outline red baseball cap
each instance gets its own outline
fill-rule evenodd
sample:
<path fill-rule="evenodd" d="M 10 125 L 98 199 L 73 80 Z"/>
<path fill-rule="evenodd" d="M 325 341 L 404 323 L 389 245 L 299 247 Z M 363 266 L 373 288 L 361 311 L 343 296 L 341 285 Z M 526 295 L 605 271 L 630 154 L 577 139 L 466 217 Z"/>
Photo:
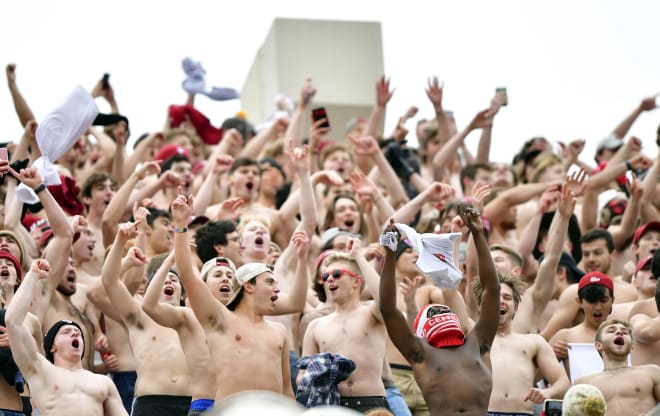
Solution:
<path fill-rule="evenodd" d="M 179 145 L 173 144 L 168 144 L 160 149 L 156 155 L 155 154 L 154 160 L 160 160 L 163 162 L 178 154 L 183 156 L 190 161 L 190 156 L 187 150 Z"/>
<path fill-rule="evenodd" d="M 638 227 L 634 234 L 633 241 L 633 245 L 637 245 L 639 240 L 647 231 L 652 230 L 660 231 L 660 222 L 656 221 L 651 221 Z"/>
<path fill-rule="evenodd" d="M 610 294 L 613 295 L 614 291 L 613 281 L 610 277 L 603 273 L 599 272 L 591 272 L 586 274 L 580 279 L 578 287 L 578 292 L 584 288 L 588 286 L 595 285 L 600 285 L 609 288 Z"/>
<path fill-rule="evenodd" d="M 648 269 L 650 269 L 653 256 L 647 256 L 647 257 L 641 260 L 637 263 L 634 273 L 635 276 L 639 270 Z"/>

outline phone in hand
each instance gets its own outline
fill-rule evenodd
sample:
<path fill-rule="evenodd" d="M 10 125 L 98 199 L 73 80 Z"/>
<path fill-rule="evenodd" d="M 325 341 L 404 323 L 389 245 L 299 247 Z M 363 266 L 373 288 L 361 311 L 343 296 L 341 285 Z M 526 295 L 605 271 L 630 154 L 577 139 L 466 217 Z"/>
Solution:
<path fill-rule="evenodd" d="M 8 152 L 6 147 L 0 147 L 0 160 L 3 160 L 8 161 Z"/>
<path fill-rule="evenodd" d="M 318 107 L 313 109 L 312 110 L 312 118 L 313 122 L 317 122 L 318 120 L 325 119 L 325 120 L 320 126 L 320 127 L 325 128 L 330 128 L 330 125 L 326 110 L 324 107 Z"/>
<path fill-rule="evenodd" d="M 102 80 L 102 89 L 105 90 L 109 89 L 110 85 L 109 84 L 109 78 L 110 74 L 108 73 L 104 73 Z"/>
<path fill-rule="evenodd" d="M 506 87 L 500 87 L 496 88 L 496 96 L 498 96 L 502 106 L 507 106 L 508 104 L 508 98 L 507 91 Z"/>
<path fill-rule="evenodd" d="M 563 401 L 554 399 L 548 399 L 544 401 L 543 412 L 542 414 L 545 416 L 562 416 L 562 411 Z"/>

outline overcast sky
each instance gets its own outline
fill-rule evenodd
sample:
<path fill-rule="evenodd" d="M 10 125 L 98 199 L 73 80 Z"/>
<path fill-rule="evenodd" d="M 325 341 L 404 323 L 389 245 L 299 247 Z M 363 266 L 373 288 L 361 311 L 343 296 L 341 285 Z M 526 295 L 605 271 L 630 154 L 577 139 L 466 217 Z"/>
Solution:
<path fill-rule="evenodd" d="M 340 20 L 377 21 L 382 23 L 385 70 L 396 90 L 387 112 L 386 132 L 390 131 L 396 120 L 411 104 L 421 108 L 419 116 L 428 117 L 433 113 L 424 92 L 427 76 L 436 75 L 445 82 L 445 107 L 453 110 L 460 128 L 479 110 L 487 106 L 496 86 L 507 86 L 510 104 L 496 118 L 492 159 L 507 162 L 526 139 L 541 134 L 553 141 L 587 138 L 587 146 L 582 159 L 592 162 L 596 142 L 603 137 L 646 96 L 660 92 L 660 55 L 658 51 L 660 2 L 654 1 L 419 1 L 397 2 L 354 1 L 185 1 L 4 1 L 0 6 L 0 53 L 2 64 L 17 63 L 19 86 L 40 120 L 79 83 L 90 89 L 105 71 L 110 73 L 121 112 L 129 117 L 133 135 L 162 128 L 167 105 L 186 100 L 180 86 L 183 76 L 180 60 L 187 55 L 204 63 L 208 83 L 241 88 L 257 51 L 276 17 Z M 0 88 L 0 141 L 16 140 L 21 132 L 6 87 Z M 630 132 L 643 140 L 646 154 L 655 156 L 655 131 L 660 121 L 660 110 L 643 114 Z M 222 104 L 199 98 L 198 105 L 216 125 L 240 109 L 239 101 Z M 468 137 L 470 147 L 475 148 L 478 135 Z M 109 111 L 101 101 L 101 111 Z"/>

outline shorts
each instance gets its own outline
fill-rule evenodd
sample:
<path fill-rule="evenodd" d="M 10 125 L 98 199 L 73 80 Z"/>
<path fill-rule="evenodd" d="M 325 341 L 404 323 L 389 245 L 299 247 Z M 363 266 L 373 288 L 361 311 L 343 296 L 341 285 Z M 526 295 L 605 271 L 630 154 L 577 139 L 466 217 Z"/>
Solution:
<path fill-rule="evenodd" d="M 179 416 L 186 415 L 191 405 L 191 396 L 151 395 L 136 397 L 131 415 L 134 416 Z"/>
<path fill-rule="evenodd" d="M 390 364 L 392 372 L 392 379 L 403 396 L 404 399 L 413 416 L 426 416 L 430 415 L 428 407 L 424 399 L 420 388 L 415 379 L 412 367 L 404 365 L 394 364 Z"/>
<path fill-rule="evenodd" d="M 347 407 L 351 409 L 361 413 L 365 413 L 370 410 L 378 408 L 383 408 L 391 411 L 387 399 L 383 396 L 355 396 L 351 397 L 340 397 L 340 405 L 343 407 Z"/>
<path fill-rule="evenodd" d="M 532 414 L 530 413 L 519 413 L 499 412 L 492 412 L 490 411 L 486 414 L 489 416 L 532 416 Z"/>
<path fill-rule="evenodd" d="M 191 404 L 187 416 L 197 416 L 202 415 L 202 413 L 213 408 L 214 403 L 214 399 L 195 399 Z"/>
<path fill-rule="evenodd" d="M 0 408 L 0 416 L 26 416 L 26 413 L 20 412 L 15 410 L 11 410 L 3 409 Z"/>
<path fill-rule="evenodd" d="M 114 383 L 118 391 L 124 407 L 129 415 L 130 414 L 134 397 L 134 391 L 137 375 L 135 371 L 126 371 L 124 372 L 118 372 L 110 373 L 110 376 Z"/>

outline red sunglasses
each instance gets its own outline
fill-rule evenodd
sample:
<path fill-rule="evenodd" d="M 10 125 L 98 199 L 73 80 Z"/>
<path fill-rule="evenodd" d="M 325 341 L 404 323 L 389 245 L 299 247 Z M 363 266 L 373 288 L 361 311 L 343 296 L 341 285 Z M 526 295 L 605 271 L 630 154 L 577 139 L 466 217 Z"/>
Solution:
<path fill-rule="evenodd" d="M 331 276 L 336 280 L 340 278 L 341 277 L 343 273 L 347 274 L 352 277 L 359 277 L 359 274 L 356 273 L 346 269 L 334 269 L 334 270 L 327 272 L 323 273 L 321 276 L 321 281 L 326 282 L 329 278 Z"/>

